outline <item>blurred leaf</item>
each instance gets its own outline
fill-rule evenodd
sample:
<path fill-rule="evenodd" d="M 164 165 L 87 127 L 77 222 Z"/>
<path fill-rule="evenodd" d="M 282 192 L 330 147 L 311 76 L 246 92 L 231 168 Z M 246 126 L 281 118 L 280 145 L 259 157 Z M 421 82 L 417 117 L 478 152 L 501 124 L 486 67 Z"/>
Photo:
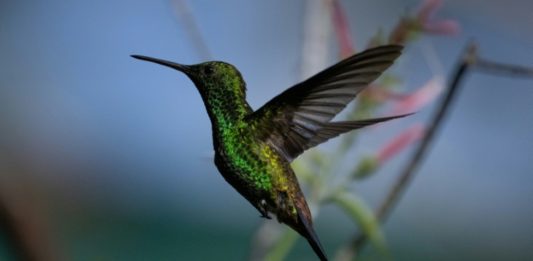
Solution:
<path fill-rule="evenodd" d="M 305 159 L 299 159 L 297 160 L 296 160 L 291 163 L 291 167 L 292 167 L 297 176 L 299 181 L 303 183 L 311 183 L 315 180 L 316 176 L 317 173 L 309 168 L 310 164 L 305 164 L 309 161 Z"/>
<path fill-rule="evenodd" d="M 351 194 L 344 190 L 340 190 L 332 196 L 331 200 L 340 207 L 357 223 L 364 234 L 369 238 L 372 245 L 377 248 L 379 252 L 389 257 L 389 253 L 383 233 L 380 227 L 379 222 L 376 218 L 372 210 L 367 206 L 365 202 L 356 196 Z"/>
<path fill-rule="evenodd" d="M 284 260 L 296 242 L 299 236 L 294 230 L 290 229 L 285 229 L 284 233 L 271 249 L 268 254 L 265 258 L 266 261 L 280 261 Z"/>
<path fill-rule="evenodd" d="M 362 159 L 353 172 L 352 177 L 356 178 L 357 179 L 362 179 L 367 177 L 374 173 L 377 169 L 379 165 L 378 161 L 376 157 L 368 156 L 366 156 L 366 157 Z"/>
<path fill-rule="evenodd" d="M 308 158 L 313 167 L 317 170 L 321 169 L 324 166 L 326 166 L 329 160 L 328 161 L 328 156 L 317 149 L 313 149 L 308 152 L 309 156 Z"/>
<path fill-rule="evenodd" d="M 384 73 L 380 78 L 379 83 L 380 81 L 379 87 L 380 87 L 386 90 L 390 90 L 395 88 L 399 86 L 403 81 L 401 78 L 393 74 L 389 73 Z"/>

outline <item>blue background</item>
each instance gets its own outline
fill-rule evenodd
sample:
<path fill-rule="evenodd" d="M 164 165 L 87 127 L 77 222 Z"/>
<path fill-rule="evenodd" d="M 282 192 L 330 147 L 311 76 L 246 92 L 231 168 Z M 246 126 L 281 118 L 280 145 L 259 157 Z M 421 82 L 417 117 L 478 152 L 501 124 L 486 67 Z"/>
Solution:
<path fill-rule="evenodd" d="M 52 234 L 70 260 L 243 260 L 247 255 L 251 237 L 260 220 L 256 211 L 223 180 L 212 163 L 211 128 L 200 97 L 190 81 L 175 71 L 131 59 L 129 54 L 144 54 L 189 64 L 203 61 L 169 1 L 4 1 L 0 5 L 0 144 L 4 157 L 0 163 L 14 162 L 24 170 L 20 173 L 4 172 L 1 186 L 13 186 L 22 179 L 36 189 L 37 204 L 46 210 Z M 468 76 L 452 111 L 412 185 L 385 227 L 388 242 L 398 260 L 527 260 L 533 258 L 533 163 L 533 80 L 473 74 Z M 303 31 L 304 1 L 203 1 L 190 1 L 191 10 L 215 59 L 230 62 L 240 69 L 248 85 L 248 100 L 254 109 L 298 81 Z M 434 48 L 447 76 L 467 41 L 474 39 L 479 43 L 481 56 L 504 62 L 533 65 L 533 3 L 529 1 L 447 1 L 438 16 L 458 20 L 463 32 L 455 37 L 426 37 L 409 47 L 393 70 L 404 77 L 403 90 L 414 90 L 432 77 L 423 54 L 424 50 Z M 356 46 L 363 46 L 380 27 L 388 31 L 405 12 L 418 6 L 418 1 L 343 1 Z M 331 253 L 356 230 L 350 220 L 334 207 L 325 207 L 315 225 L 326 248 Z M 371 178 L 357 185 L 355 189 L 372 204 L 378 203 L 408 155 L 403 153 Z M 395 123 L 376 135 L 367 135 L 354 156 L 372 152 L 401 129 L 429 118 L 431 106 L 411 118 Z M 314 255 L 301 240 L 289 260 L 307 260 Z M 335 55 L 330 55 L 331 65 L 339 58 Z"/>

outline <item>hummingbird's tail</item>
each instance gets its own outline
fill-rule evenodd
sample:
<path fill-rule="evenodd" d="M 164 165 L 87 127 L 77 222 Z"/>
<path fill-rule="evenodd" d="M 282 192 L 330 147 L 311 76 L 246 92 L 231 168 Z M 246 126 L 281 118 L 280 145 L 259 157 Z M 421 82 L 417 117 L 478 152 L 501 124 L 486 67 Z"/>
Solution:
<path fill-rule="evenodd" d="M 310 245 L 321 261 L 328 261 L 328 259 L 323 249 L 318 237 L 315 232 L 310 221 L 311 220 L 306 219 L 304 215 L 302 214 L 300 210 L 298 210 L 298 221 L 300 222 L 301 226 L 297 230 L 301 235 L 305 237 Z"/>

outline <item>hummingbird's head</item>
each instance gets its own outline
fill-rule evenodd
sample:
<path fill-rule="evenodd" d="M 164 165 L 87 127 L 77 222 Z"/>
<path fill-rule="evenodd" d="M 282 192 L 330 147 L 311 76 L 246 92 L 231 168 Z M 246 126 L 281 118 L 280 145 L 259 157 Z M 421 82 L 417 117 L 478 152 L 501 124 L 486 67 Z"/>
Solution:
<path fill-rule="evenodd" d="M 213 95 L 229 95 L 228 97 L 242 96 L 244 99 L 245 93 L 245 83 L 239 71 L 232 65 L 228 63 L 219 61 L 211 61 L 193 65 L 185 65 L 160 59 L 138 55 L 132 55 L 133 58 L 148 61 L 172 68 L 184 73 L 192 80 L 204 98 Z"/>

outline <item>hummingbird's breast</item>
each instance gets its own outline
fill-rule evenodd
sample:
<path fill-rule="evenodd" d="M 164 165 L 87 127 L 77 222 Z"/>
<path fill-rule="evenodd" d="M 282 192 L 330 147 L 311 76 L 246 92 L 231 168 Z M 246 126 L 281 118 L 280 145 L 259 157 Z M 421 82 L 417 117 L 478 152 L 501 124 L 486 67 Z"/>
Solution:
<path fill-rule="evenodd" d="M 268 171 L 270 162 L 266 161 L 264 156 L 260 154 L 263 149 L 262 144 L 258 143 L 250 133 L 244 128 L 237 128 L 233 130 L 223 130 L 219 132 L 214 132 L 215 162 L 221 173 L 237 190 L 244 189 L 249 189 L 257 191 L 268 191 L 272 189 L 272 181 L 270 173 Z"/>
<path fill-rule="evenodd" d="M 218 169 L 227 182 L 231 184 L 234 188 L 262 213 L 271 212 L 279 216 L 280 208 L 287 209 L 290 213 L 294 207 L 291 201 L 295 194 L 302 195 L 297 181 L 288 161 L 281 156 L 274 148 L 259 140 L 258 140 L 252 129 L 244 125 L 231 130 L 226 129 L 221 131 L 214 132 L 215 158 L 215 163 Z"/>

